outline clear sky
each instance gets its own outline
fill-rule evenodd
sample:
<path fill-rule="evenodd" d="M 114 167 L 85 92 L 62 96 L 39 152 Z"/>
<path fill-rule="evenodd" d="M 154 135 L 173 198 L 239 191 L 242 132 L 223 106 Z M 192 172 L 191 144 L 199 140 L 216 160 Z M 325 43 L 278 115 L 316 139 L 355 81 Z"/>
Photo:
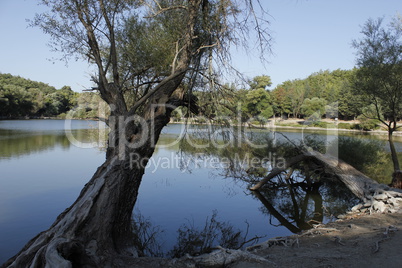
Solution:
<path fill-rule="evenodd" d="M 273 54 L 268 57 L 269 63 L 264 65 L 260 63 L 256 53 L 251 53 L 247 55 L 241 51 L 233 53 L 234 66 L 251 78 L 257 75 L 267 74 L 271 77 L 274 86 L 288 80 L 300 78 L 304 78 L 313 73 L 322 70 L 349 69 L 353 68 L 355 60 L 354 50 L 350 47 L 352 39 L 360 38 L 361 27 L 369 17 L 375 18 L 384 16 L 387 21 L 398 13 L 402 15 L 402 0 L 261 0 L 262 4 L 269 14 L 271 32 L 274 40 L 272 47 Z M 44 82 L 57 88 L 68 85 L 76 91 L 91 87 L 90 72 L 87 62 L 80 62 L 70 61 L 67 67 L 64 62 L 50 60 L 61 56 L 51 51 L 47 44 L 49 37 L 36 28 L 28 27 L 27 19 L 32 19 L 35 13 L 41 12 L 42 7 L 36 5 L 36 0 L 0 0 L 0 72 L 18 75 L 32 80 Z"/>

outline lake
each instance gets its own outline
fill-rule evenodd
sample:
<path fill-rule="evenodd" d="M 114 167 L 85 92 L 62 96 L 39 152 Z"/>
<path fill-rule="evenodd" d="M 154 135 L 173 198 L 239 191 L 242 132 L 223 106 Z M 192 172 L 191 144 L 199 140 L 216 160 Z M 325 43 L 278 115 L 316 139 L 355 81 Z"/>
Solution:
<path fill-rule="evenodd" d="M 320 219 L 325 222 L 333 219 L 335 215 L 349 208 L 353 203 L 347 203 L 336 197 L 332 197 L 325 191 L 317 193 L 320 197 L 318 201 L 312 194 L 299 193 L 306 209 L 303 213 L 303 219 L 295 219 L 285 193 L 267 193 L 258 196 L 248 191 L 246 182 L 222 175 L 223 170 L 217 167 L 220 160 L 213 157 L 199 157 L 179 150 L 178 138 L 184 131 L 184 126 L 179 124 L 170 124 L 164 130 L 157 149 L 149 164 L 141 185 L 134 213 L 151 225 L 151 230 L 158 231 L 158 241 L 161 252 L 167 253 L 177 243 L 178 229 L 186 225 L 200 230 L 213 218 L 247 234 L 248 239 L 256 236 L 268 238 L 287 235 L 300 231 L 308 220 L 316 220 L 317 209 L 325 212 Z M 63 120 L 5 120 L 0 122 L 0 263 L 2 263 L 21 249 L 27 241 L 40 232 L 48 228 L 62 211 L 73 203 L 82 188 L 105 158 L 104 145 L 104 133 L 99 133 L 97 129 L 105 129 L 101 123 L 93 121 L 72 120 L 67 126 Z M 281 132 L 291 140 L 301 139 L 306 133 L 285 130 Z M 337 134 L 323 131 L 319 135 L 329 140 L 333 139 Z M 277 133 L 269 134 L 284 137 Z"/>

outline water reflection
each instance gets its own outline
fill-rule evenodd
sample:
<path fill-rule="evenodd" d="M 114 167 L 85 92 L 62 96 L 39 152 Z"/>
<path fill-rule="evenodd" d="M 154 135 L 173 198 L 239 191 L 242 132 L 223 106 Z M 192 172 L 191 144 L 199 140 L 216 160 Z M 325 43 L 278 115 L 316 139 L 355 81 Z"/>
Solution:
<path fill-rule="evenodd" d="M 267 215 L 269 220 L 265 222 L 266 226 L 287 228 L 292 233 L 298 233 L 310 229 L 315 225 L 327 222 L 334 219 L 334 216 L 343 213 L 358 201 L 342 184 L 336 181 L 318 182 L 309 184 L 288 179 L 288 182 L 278 187 L 267 187 L 263 190 L 253 192 L 247 197 L 259 200 L 260 206 L 259 210 L 262 214 Z M 138 211 L 134 213 L 133 225 L 135 241 L 143 256 L 168 257 L 180 257 L 187 254 L 194 256 L 210 252 L 218 246 L 233 249 L 238 249 L 255 244 L 268 236 L 263 233 L 258 234 L 250 231 L 255 223 L 253 219 L 246 220 L 243 225 L 235 225 L 228 221 L 222 221 L 218 216 L 218 210 L 214 210 L 211 215 L 197 222 L 188 219 L 176 230 L 170 247 L 164 246 L 166 241 L 166 230 L 159 225 L 155 225 L 151 218 L 146 218 Z"/>
<path fill-rule="evenodd" d="M 248 238 L 249 229 L 250 225 L 246 220 L 245 224 L 247 229 L 242 230 L 227 221 L 222 221 L 218 216 L 218 211 L 214 210 L 211 215 L 204 220 L 204 224 L 201 228 L 193 221 L 188 220 L 180 226 L 176 233 L 177 233 L 176 241 L 172 249 L 167 252 L 163 247 L 163 234 L 165 231 L 158 225 L 154 225 L 150 218 L 145 218 L 142 214 L 138 212 L 134 214 L 133 223 L 133 235 L 136 246 L 139 251 L 140 256 L 166 257 L 173 258 L 179 258 L 186 255 L 197 256 L 205 253 L 209 253 L 218 246 L 231 249 L 239 249 L 244 247 L 245 245 L 250 246 L 256 243 L 265 236 L 256 236 Z"/>
<path fill-rule="evenodd" d="M 48 132 L 42 131 L 30 132 L 22 130 L 0 129 L 0 159 L 12 159 L 12 158 L 41 152 L 51 150 L 56 147 L 64 149 L 68 149 L 72 146 L 69 140 L 64 133 L 59 131 L 55 132 Z M 95 140 L 98 135 L 98 130 L 92 129 L 76 129 L 71 131 L 72 135 L 79 141 L 85 143 L 89 143 Z"/>
<path fill-rule="evenodd" d="M 73 120 L 66 124 L 64 120 L 2 120 L 0 123 L 0 159 L 10 159 L 16 157 L 48 151 L 54 148 L 61 148 L 67 150 L 72 146 L 71 141 L 66 135 L 66 131 L 71 132 L 71 137 L 77 141 L 85 144 L 96 142 L 97 146 L 92 147 L 100 147 L 100 149 L 105 146 L 107 134 L 105 125 L 103 123 L 94 121 Z"/>
<path fill-rule="evenodd" d="M 235 140 L 231 141 L 237 146 L 220 148 L 212 147 L 198 149 L 185 143 L 178 143 L 178 137 L 184 129 L 181 125 L 168 125 L 158 144 L 170 145 L 157 148 L 151 162 L 156 164 L 147 170 L 142 182 L 136 208 L 142 211 L 144 218 L 150 220 L 144 226 L 151 226 L 149 237 L 157 237 L 161 247 L 154 247 L 147 251 L 143 248 L 144 254 L 153 255 L 167 254 L 176 248 L 180 252 L 184 246 L 177 245 L 178 241 L 193 241 L 190 237 L 184 236 L 189 228 L 182 226 L 186 223 L 196 229 L 189 233 L 204 236 L 204 226 L 211 226 L 211 218 L 220 223 L 221 229 L 233 230 L 224 235 L 230 241 L 237 241 L 233 247 L 237 247 L 247 240 L 264 236 L 271 237 L 287 235 L 305 229 L 317 222 L 327 222 L 353 204 L 353 197 L 349 197 L 341 187 L 331 180 L 306 182 L 303 175 L 295 171 L 291 180 L 287 180 L 285 175 L 274 180 L 258 193 L 254 194 L 247 190 L 248 186 L 261 179 L 274 164 L 274 160 L 285 155 L 286 147 L 276 148 L 274 142 L 268 149 L 254 150 L 250 151 L 246 144 Z M 104 159 L 104 154 L 96 148 L 88 149 L 78 148 L 69 143 L 65 135 L 63 121 L 48 120 L 39 121 L 16 121 L 10 122 L 0 121 L 0 168 L 2 172 L 0 179 L 0 238 L 0 262 L 14 254 L 35 234 L 47 228 L 58 214 L 73 202 L 81 189 Z M 78 141 L 91 143 L 99 141 L 100 136 L 90 122 L 73 122 L 72 132 Z M 274 133 L 259 133 L 248 133 L 247 138 L 255 141 L 268 142 L 267 136 L 274 137 L 279 142 L 284 139 Z M 216 239 L 211 243 L 196 243 L 204 249 L 212 248 L 221 243 L 221 239 Z M 255 157 L 262 159 L 259 167 L 250 168 L 250 164 Z M 285 134 L 293 141 L 302 138 L 300 133 Z M 202 137 L 192 136 L 190 140 L 197 144 L 204 144 Z M 217 145 L 225 144 L 220 140 L 228 133 L 214 136 Z M 153 229 L 150 221 L 161 228 Z M 219 216 L 212 217 L 215 210 Z M 272 157 L 266 157 L 270 152 Z M 201 252 L 197 249 L 191 252 Z M 312 174 L 315 169 L 311 167 Z"/>
<path fill-rule="evenodd" d="M 315 225 L 334 220 L 336 215 L 343 213 L 358 202 L 358 199 L 343 185 L 335 180 L 330 182 L 323 183 L 317 182 L 309 185 L 303 182 L 299 183 L 289 181 L 286 186 L 273 189 L 267 189 L 253 192 L 253 195 L 262 203 L 261 212 L 273 217 L 279 221 L 281 225 L 285 227 L 293 233 L 300 233 L 301 231 L 311 229 Z"/>
<path fill-rule="evenodd" d="M 262 189 L 251 194 L 262 203 L 261 213 L 269 215 L 270 219 L 275 218 L 279 223 L 293 233 L 298 233 L 304 230 L 312 228 L 314 224 L 319 224 L 333 220 L 335 216 L 343 213 L 359 201 L 333 174 L 327 174 L 323 166 L 311 161 L 305 160 L 270 179 Z M 271 170 L 278 167 L 282 168 L 287 160 L 302 153 L 302 147 L 307 146 L 316 150 L 328 150 L 335 144 L 339 147 L 338 138 L 332 143 L 328 143 L 328 137 L 324 138 L 317 135 L 306 136 L 301 144 L 283 135 L 281 139 L 277 139 L 274 133 L 267 133 L 259 132 L 252 135 L 247 134 L 248 143 L 244 143 L 240 146 L 227 146 L 222 148 L 212 147 L 202 152 L 184 140 L 181 147 L 185 157 L 195 161 L 201 157 L 205 159 L 217 158 L 221 165 L 214 165 L 220 168 L 213 171 L 227 180 L 242 181 L 249 187 L 268 176 Z M 379 146 L 369 147 L 367 143 L 356 141 L 352 144 L 369 149 L 379 150 Z M 342 138 L 339 142 L 351 145 L 349 138 Z M 209 139 L 210 135 L 203 135 L 203 143 Z M 341 150 L 336 153 L 346 153 Z M 270 220 L 270 225 L 274 225 Z"/>
<path fill-rule="evenodd" d="M 237 146 L 207 146 L 198 147 L 193 144 L 205 145 L 211 136 L 206 131 L 204 136 L 198 132 L 189 139 L 183 139 L 180 145 L 181 176 L 176 173 L 169 179 L 164 180 L 169 189 L 160 190 L 147 184 L 148 176 L 144 177 L 145 189 L 164 200 L 163 204 L 154 200 L 154 206 L 143 206 L 149 199 L 143 200 L 141 192 L 136 206 L 146 213 L 155 209 L 155 205 L 161 209 L 148 218 L 157 224 L 163 224 L 173 214 L 190 224 L 174 228 L 161 225 L 159 230 L 163 230 L 158 243 L 165 241 L 164 246 L 156 247 L 146 250 L 143 241 L 139 243 L 145 254 L 162 254 L 170 256 L 178 256 L 182 253 L 199 254 L 220 244 L 229 247 L 248 246 L 246 237 L 257 238 L 266 235 L 271 237 L 297 233 L 310 228 L 315 224 L 326 223 L 355 204 L 357 200 L 350 191 L 315 163 L 307 162 L 272 179 L 258 192 L 253 193 L 247 190 L 249 186 L 262 179 L 274 167 L 280 163 L 279 158 L 289 158 L 298 153 L 294 146 L 295 141 L 287 142 L 286 138 L 274 140 L 272 133 L 247 133 L 247 139 L 253 139 L 253 144 L 263 143 L 268 146 L 255 148 L 246 143 L 238 141 Z M 206 215 L 205 209 L 216 207 L 219 214 L 230 212 L 228 219 L 243 219 L 243 223 L 228 221 L 215 226 L 218 221 Z M 314 148 L 326 148 L 317 137 L 313 136 L 307 139 Z M 162 158 L 173 152 L 165 148 L 158 151 L 157 157 Z M 166 176 L 167 169 L 155 169 L 155 176 Z M 186 215 L 192 211 L 198 214 L 196 219 L 188 221 Z M 224 226 L 226 230 L 233 230 L 229 235 L 222 235 L 218 226 Z M 228 237 L 230 241 L 238 242 L 225 244 L 218 238 L 221 236 Z M 186 179 L 188 173 L 198 174 L 198 180 Z M 176 192 L 174 197 L 166 195 L 166 191 Z M 275 229 L 283 231 L 274 234 L 269 231 Z M 155 228 L 150 231 L 141 233 L 154 234 Z M 209 232 L 210 228 L 218 232 Z M 209 234 L 216 238 L 211 240 Z M 238 241 L 233 237 L 242 238 Z M 248 224 L 243 224 L 245 218 Z M 174 208 L 175 212 L 168 209 Z M 285 227 L 288 231 L 284 232 Z"/>

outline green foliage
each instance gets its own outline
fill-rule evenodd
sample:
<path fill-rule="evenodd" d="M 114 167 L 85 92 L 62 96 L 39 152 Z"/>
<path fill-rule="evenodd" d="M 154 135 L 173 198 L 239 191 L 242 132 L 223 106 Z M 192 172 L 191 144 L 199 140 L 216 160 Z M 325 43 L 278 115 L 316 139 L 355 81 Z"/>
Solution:
<path fill-rule="evenodd" d="M 353 71 L 343 70 L 339 70 L 331 71 L 320 71 L 311 75 L 305 79 L 298 79 L 290 81 L 286 81 L 275 88 L 272 93 L 273 99 L 274 110 L 276 114 L 282 114 L 291 115 L 296 118 L 302 115 L 307 117 L 312 115 L 311 113 L 308 115 L 304 114 L 301 108 L 305 100 L 315 98 L 324 99 L 328 103 L 333 103 L 338 102 L 338 107 L 341 107 L 345 113 L 354 107 L 354 103 L 347 105 L 343 103 L 343 99 L 347 101 L 351 98 L 342 99 L 344 95 L 350 91 L 350 84 Z"/>
<path fill-rule="evenodd" d="M 90 118 L 106 118 L 109 112 L 106 104 L 100 97 L 98 93 L 88 92 L 83 93 L 79 94 L 76 100 L 76 106 L 68 112 L 68 116 L 71 118 L 85 119 Z"/>
<path fill-rule="evenodd" d="M 326 118 L 330 118 L 333 119 L 338 118 L 338 110 L 339 110 L 338 106 L 339 102 L 334 102 L 325 106 L 325 108 Z"/>
<path fill-rule="evenodd" d="M 132 16 L 126 21 L 124 26 L 118 37 L 119 43 L 119 52 L 121 53 L 119 56 L 119 60 L 124 68 L 128 69 L 135 68 L 132 72 L 137 73 L 150 69 L 149 66 L 155 66 L 150 72 L 155 72 L 157 76 L 161 75 L 169 70 L 174 58 L 175 46 L 176 41 L 180 32 L 181 27 L 184 27 L 184 20 L 178 21 L 177 16 L 172 16 L 170 20 L 167 19 L 165 14 L 154 20 L 147 22 L 136 16 Z"/>
<path fill-rule="evenodd" d="M 306 116 L 315 120 L 312 121 L 316 121 L 320 119 L 325 113 L 326 100 L 319 98 L 315 97 L 311 99 L 307 98 L 306 98 L 303 103 L 301 107 L 302 113 Z"/>
<path fill-rule="evenodd" d="M 250 84 L 250 90 L 243 93 L 245 93 L 243 104 L 242 111 L 250 117 L 256 119 L 262 123 L 274 115 L 274 112 L 271 104 L 272 102 L 270 93 L 265 88 L 271 84 L 271 80 L 270 80 L 269 76 L 256 76 Z"/>
<path fill-rule="evenodd" d="M 355 128 L 355 124 L 345 123 L 339 123 L 338 126 L 339 129 L 353 129 Z"/>
<path fill-rule="evenodd" d="M 82 93 L 73 92 L 70 86 L 65 86 L 58 90 L 55 88 L 43 83 L 33 81 L 9 74 L 0 74 L 0 117 L 12 118 L 19 117 L 55 117 L 63 119 L 67 117 L 83 119 L 90 118 L 96 118 L 100 115 L 107 115 L 108 112 L 104 101 L 99 96 L 99 94 L 86 92 Z"/>
<path fill-rule="evenodd" d="M 205 117 L 209 119 L 219 120 L 220 117 L 228 117 L 233 119 L 236 117 L 238 96 L 243 96 L 242 91 L 237 90 L 234 85 L 230 85 L 226 84 L 221 90 L 217 91 L 195 91 L 194 94 L 197 99 L 197 104 L 200 111 L 199 115 Z"/>
<path fill-rule="evenodd" d="M 378 129 L 380 124 L 379 120 L 375 119 L 371 119 L 364 116 L 365 115 L 359 115 L 357 119 L 361 122 L 359 123 L 354 125 L 354 129 L 357 129 L 367 131 Z"/>
<path fill-rule="evenodd" d="M 347 120 L 350 119 L 354 119 L 362 113 L 362 108 L 368 105 L 368 99 L 356 92 L 353 88 L 355 74 L 358 69 L 354 69 L 349 72 L 343 85 L 340 90 L 338 107 L 339 117 Z"/>
<path fill-rule="evenodd" d="M 326 122 L 320 121 L 316 120 L 318 121 L 314 121 L 312 125 L 312 126 L 316 127 L 325 128 L 332 127 L 332 124 Z"/>
<path fill-rule="evenodd" d="M 71 88 L 66 86 L 59 90 L 46 84 L 29 80 L 18 76 L 13 76 L 10 74 L 0 74 L 0 117 L 14 118 L 15 117 L 31 117 L 52 116 L 56 116 L 69 110 L 76 104 L 76 98 L 78 94 L 72 91 Z"/>
<path fill-rule="evenodd" d="M 249 82 L 250 90 L 236 88 L 235 84 L 226 84 L 218 91 L 194 91 L 194 94 L 197 98 L 197 102 L 200 111 L 200 115 L 208 119 L 219 120 L 226 119 L 231 119 L 232 122 L 252 120 L 262 124 L 267 122 L 268 118 L 272 117 L 274 113 L 272 103 L 271 92 L 265 89 L 271 85 L 270 76 L 262 75 L 263 76 L 258 76 Z"/>
<path fill-rule="evenodd" d="M 249 85 L 251 90 L 262 89 L 266 89 L 272 85 L 271 79 L 269 76 L 265 75 L 260 75 L 262 76 L 257 76 L 252 79 L 249 83 Z"/>
<path fill-rule="evenodd" d="M 34 106 L 30 92 L 19 86 L 11 84 L 4 84 L 0 86 L 0 90 L 3 96 L 2 100 L 2 104 L 0 108 L 0 116 L 11 117 L 26 116 L 30 114 L 31 110 L 33 110 Z"/>
<path fill-rule="evenodd" d="M 172 112 L 171 117 L 172 118 L 174 122 L 178 122 L 181 121 L 182 117 L 184 114 L 182 110 L 184 109 L 181 107 L 180 107 L 176 109 Z"/>
<path fill-rule="evenodd" d="M 292 114 L 295 118 L 299 117 L 301 110 L 301 106 L 305 98 L 305 85 L 304 81 L 300 80 L 295 80 L 291 81 L 286 81 L 275 88 L 272 92 L 274 99 L 274 107 L 277 108 L 276 113 L 284 113 L 288 112 L 287 115 Z"/>
<path fill-rule="evenodd" d="M 357 118 L 360 122 L 361 123 L 355 125 L 356 130 L 357 129 L 364 130 L 367 130 L 365 131 L 377 129 L 381 122 L 378 118 L 377 120 L 378 116 L 377 111 L 375 105 L 371 105 L 367 106 L 362 109 L 362 114 L 357 117 Z M 379 112 L 381 121 L 383 119 L 381 115 L 381 107 L 379 107 Z"/>
<path fill-rule="evenodd" d="M 354 86 L 357 93 L 366 97 L 376 108 L 376 118 L 381 121 L 383 116 L 395 124 L 388 127 L 396 129 L 396 123 L 402 115 L 402 79 L 402 19 L 396 16 L 390 25 L 387 28 L 383 27 L 383 19 L 376 19 L 378 20 L 369 19 L 362 28 L 363 37 L 359 40 L 354 40 L 353 45 L 357 50 L 357 64 L 359 68 L 356 72 Z"/>
<path fill-rule="evenodd" d="M 387 28 L 383 27 L 383 19 L 380 18 L 376 20 L 369 19 L 362 28 L 363 37 L 359 40 L 354 40 L 353 45 L 357 50 L 357 63 L 360 68 L 356 71 L 354 87 L 358 93 L 366 97 L 375 108 L 376 119 L 382 122 L 388 131 L 393 165 L 395 171 L 400 169 L 399 164 L 398 155 L 393 144 L 392 137 L 393 132 L 398 129 L 397 124 L 402 116 L 402 23 L 402 17 L 396 16 Z M 383 121 L 382 117 L 387 119 Z"/>
<path fill-rule="evenodd" d="M 282 87 L 276 89 L 271 92 L 273 104 L 273 109 L 275 114 L 278 114 L 282 116 L 284 115 L 287 116 L 292 113 L 292 103 L 293 97 Z"/>

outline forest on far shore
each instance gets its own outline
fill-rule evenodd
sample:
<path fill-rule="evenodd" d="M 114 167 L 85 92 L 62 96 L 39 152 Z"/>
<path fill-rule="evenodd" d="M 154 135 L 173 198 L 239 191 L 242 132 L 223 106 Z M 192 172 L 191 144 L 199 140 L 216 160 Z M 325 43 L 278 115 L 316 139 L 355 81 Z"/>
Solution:
<path fill-rule="evenodd" d="M 64 118 L 68 112 L 73 112 L 73 117 L 82 119 L 89 118 L 96 118 L 98 115 L 97 109 L 100 101 L 98 94 L 89 92 L 78 93 L 73 91 L 70 86 L 63 86 L 61 90 L 42 82 L 33 81 L 19 76 L 14 76 L 10 74 L 4 74 L 0 73 L 0 118 L 4 119 L 29 118 Z"/>
<path fill-rule="evenodd" d="M 204 91 L 201 85 L 193 92 L 199 108 L 199 115 L 203 118 L 214 120 L 222 117 L 231 118 L 235 121 L 251 121 L 265 124 L 270 117 L 283 118 L 297 118 L 304 119 L 316 126 L 321 126 L 325 127 L 322 118 L 338 118 L 342 120 L 359 120 L 360 124 L 344 124 L 341 128 L 374 129 L 380 124 L 377 120 L 369 119 L 367 115 L 372 108 L 367 100 L 354 92 L 353 87 L 354 74 L 356 70 L 338 70 L 332 71 L 320 71 L 312 74 L 304 79 L 289 80 L 277 85 L 274 89 L 270 89 L 271 83 L 270 77 L 266 75 L 257 76 L 250 80 L 247 85 L 242 88 L 235 84 L 226 84 L 223 91 Z M 65 118 L 68 112 L 70 117 L 79 119 L 98 118 L 103 102 L 97 92 L 74 92 L 68 85 L 58 89 L 45 83 L 33 81 L 17 76 L 0 73 L 0 118 L 4 119 L 27 118 Z M 184 117 L 188 116 L 186 108 L 180 107 L 174 114 L 174 118 L 177 122 Z"/>

